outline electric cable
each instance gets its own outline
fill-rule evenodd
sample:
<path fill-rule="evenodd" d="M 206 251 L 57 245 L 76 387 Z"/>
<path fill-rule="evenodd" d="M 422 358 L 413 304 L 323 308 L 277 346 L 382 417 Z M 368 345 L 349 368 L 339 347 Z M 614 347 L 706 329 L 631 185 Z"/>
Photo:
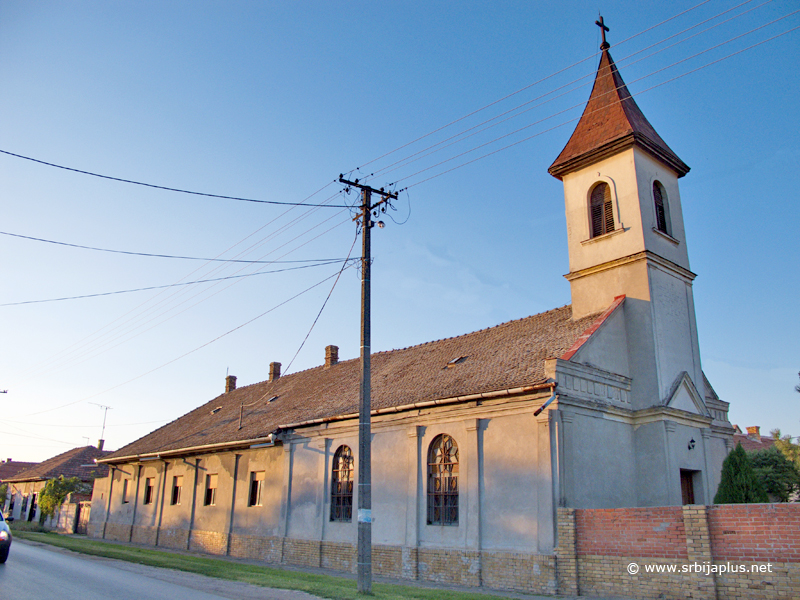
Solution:
<path fill-rule="evenodd" d="M 55 407 L 27 414 L 26 417 L 33 416 L 65 408 L 86 401 L 114 390 L 155 372 L 188 356 L 202 349 L 252 323 L 303 295 L 335 277 L 340 276 L 338 272 L 316 283 L 258 315 L 209 341 L 181 355 L 150 370 L 117 385 L 87 397 Z"/>
<path fill-rule="evenodd" d="M 478 161 L 534 138 L 553 130 L 576 121 L 580 117 L 576 117 L 525 138 L 447 170 L 417 182 L 409 184 L 405 188 L 411 188 Z M 703 69 L 718 63 L 787 34 L 799 29 L 800 26 L 797 26 L 774 36 L 699 67 L 691 70 L 641 91 L 636 94 L 637 96 L 667 84 Z M 442 164 L 449 161 L 443 161 Z"/>
<path fill-rule="evenodd" d="M 346 206 L 338 206 L 322 204 L 309 204 L 305 202 L 292 202 L 265 200 L 214 194 L 169 187 L 132 180 L 100 174 L 88 171 L 61 165 L 30 157 L 11 152 L 6 150 L 0 149 L 0 153 L 44 165 L 68 171 L 114 181 L 173 192 L 220 199 L 285 206 L 303 206 L 323 208 L 346 208 Z"/>
<path fill-rule="evenodd" d="M 38 300 L 34 300 L 5 303 L 0 304 L 0 307 L 71 300 L 91 298 L 113 295 L 146 291 L 187 285 L 191 285 L 249 277 L 260 275 L 271 274 L 303 269 L 345 262 L 353 259 L 337 259 L 319 263 L 268 271 L 260 271 L 252 273 L 228 276 L 217 278 L 200 280 L 140 288 L 82 295 Z"/>
<path fill-rule="evenodd" d="M 4 235 L 28 240 L 81 249 L 135 256 L 175 259 L 215 262 L 256 264 L 278 264 L 301 263 L 311 263 L 331 260 L 335 261 L 344 260 L 336 258 L 293 260 L 280 261 L 276 260 L 270 261 L 215 258 L 192 257 L 188 256 L 158 254 L 118 250 L 94 247 L 63 242 L 39 238 L 18 234 L 0 231 L 0 235 Z"/>

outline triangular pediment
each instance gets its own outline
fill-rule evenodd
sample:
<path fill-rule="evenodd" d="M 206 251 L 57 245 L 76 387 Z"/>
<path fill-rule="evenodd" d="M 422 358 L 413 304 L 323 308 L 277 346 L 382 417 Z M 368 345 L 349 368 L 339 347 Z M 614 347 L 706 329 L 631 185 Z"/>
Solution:
<path fill-rule="evenodd" d="M 708 412 L 704 402 L 696 387 L 687 372 L 682 372 L 673 385 L 670 394 L 666 397 L 665 405 L 671 408 L 705 416 L 708 416 Z"/>

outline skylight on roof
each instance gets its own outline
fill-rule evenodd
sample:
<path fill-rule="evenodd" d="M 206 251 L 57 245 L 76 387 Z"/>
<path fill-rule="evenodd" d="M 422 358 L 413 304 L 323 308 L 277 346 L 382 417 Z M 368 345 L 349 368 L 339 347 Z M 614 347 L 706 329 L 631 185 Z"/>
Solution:
<path fill-rule="evenodd" d="M 455 366 L 464 362 L 469 357 L 467 356 L 460 356 L 448 362 L 446 366 L 443 368 L 451 368 Z"/>

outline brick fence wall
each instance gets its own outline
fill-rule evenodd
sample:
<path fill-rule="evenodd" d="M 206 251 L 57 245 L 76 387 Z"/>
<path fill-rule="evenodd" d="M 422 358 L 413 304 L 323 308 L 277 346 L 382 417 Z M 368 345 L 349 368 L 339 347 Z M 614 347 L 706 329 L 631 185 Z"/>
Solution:
<path fill-rule="evenodd" d="M 747 599 L 800 598 L 800 504 L 757 504 L 613 509 L 559 509 L 558 524 L 559 544 L 557 550 L 559 592 L 588 595 L 608 595 L 660 599 Z"/>

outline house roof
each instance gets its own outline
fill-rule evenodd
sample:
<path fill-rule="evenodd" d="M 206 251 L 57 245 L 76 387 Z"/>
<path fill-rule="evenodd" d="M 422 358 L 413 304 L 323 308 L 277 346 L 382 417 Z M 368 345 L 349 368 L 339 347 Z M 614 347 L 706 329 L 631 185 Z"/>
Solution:
<path fill-rule="evenodd" d="M 5 481 L 21 472 L 37 465 L 39 463 L 31 462 L 23 462 L 10 460 L 0 462 L 0 483 Z"/>
<path fill-rule="evenodd" d="M 97 477 L 104 477 L 108 468 L 104 465 L 95 464 L 94 460 L 109 455 L 110 451 L 102 451 L 92 446 L 75 448 L 37 464 L 6 479 L 7 482 L 20 482 L 46 480 L 58 477 L 62 475 L 66 478 L 77 477 L 83 481 L 89 481 Z"/>
<path fill-rule="evenodd" d="M 734 448 L 737 444 L 741 444 L 744 450 L 749 452 L 767 449 L 775 445 L 775 439 L 770 436 L 764 436 L 760 435 L 760 428 L 756 427 L 748 428 L 747 434 L 743 433 L 737 424 L 733 437 Z"/>
<path fill-rule="evenodd" d="M 689 172 L 689 167 L 669 148 L 643 114 L 629 92 L 606 46 L 602 53 L 591 95 L 582 115 L 569 141 L 548 170 L 550 174 L 559 179 L 568 173 L 586 166 L 634 145 L 639 146 L 669 166 L 681 177 Z"/>
<path fill-rule="evenodd" d="M 539 314 L 468 334 L 402 349 L 372 354 L 371 359 L 371 398 L 373 410 L 392 409 L 417 403 L 546 384 L 544 359 L 563 355 L 592 323 L 596 315 L 572 321 L 570 305 Z M 130 457 L 262 439 L 273 432 L 310 421 L 358 413 L 360 359 L 339 362 L 327 368 L 323 366 L 236 389 L 219 396 L 174 421 L 120 449 L 106 458 L 107 462 Z"/>

